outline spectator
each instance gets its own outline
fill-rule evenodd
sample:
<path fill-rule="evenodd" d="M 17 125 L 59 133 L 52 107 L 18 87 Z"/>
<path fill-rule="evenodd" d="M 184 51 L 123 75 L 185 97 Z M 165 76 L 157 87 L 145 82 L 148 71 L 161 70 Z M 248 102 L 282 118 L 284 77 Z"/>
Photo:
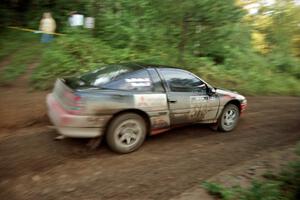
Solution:
<path fill-rule="evenodd" d="M 41 21 L 40 22 L 40 28 L 39 28 L 42 33 L 41 42 L 44 43 L 48 43 L 52 41 L 53 39 L 53 33 L 55 33 L 56 26 L 56 22 L 55 21 L 52 17 L 50 12 L 45 12 Z"/>

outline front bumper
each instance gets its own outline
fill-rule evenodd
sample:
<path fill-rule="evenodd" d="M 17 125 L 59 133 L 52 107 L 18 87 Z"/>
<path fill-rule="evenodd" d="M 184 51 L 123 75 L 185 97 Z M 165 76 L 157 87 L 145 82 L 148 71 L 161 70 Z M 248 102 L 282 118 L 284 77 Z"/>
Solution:
<path fill-rule="evenodd" d="M 240 105 L 240 112 L 242 113 L 246 110 L 247 106 L 247 103 L 244 103 Z"/>
<path fill-rule="evenodd" d="M 77 115 L 69 114 L 60 104 L 55 98 L 53 94 L 47 94 L 47 101 L 48 115 L 52 123 L 55 127 L 58 132 L 63 135 L 67 137 L 84 138 L 91 138 L 98 137 L 104 134 L 104 130 L 106 124 L 110 118 L 110 116 L 91 116 Z"/>

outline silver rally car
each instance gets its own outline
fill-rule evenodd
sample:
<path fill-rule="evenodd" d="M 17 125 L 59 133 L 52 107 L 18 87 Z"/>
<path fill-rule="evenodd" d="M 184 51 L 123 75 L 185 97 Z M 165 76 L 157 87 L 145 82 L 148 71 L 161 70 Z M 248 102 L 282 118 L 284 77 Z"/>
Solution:
<path fill-rule="evenodd" d="M 212 123 L 221 131 L 227 132 L 233 130 L 236 126 L 240 116 L 247 106 L 247 101 L 245 97 L 237 93 L 226 90 L 214 88 L 200 78 L 188 71 L 177 68 L 165 66 L 132 63 L 128 64 L 122 64 L 108 65 L 100 68 L 92 72 L 84 74 L 80 76 L 61 79 L 57 79 L 52 93 L 48 94 L 47 99 L 48 115 L 58 132 L 65 137 L 84 138 L 90 138 L 94 141 L 100 141 L 105 136 L 107 143 L 112 150 L 119 153 L 129 153 L 139 148 L 144 141 L 146 136 L 157 134 L 178 126 L 195 123 Z"/>

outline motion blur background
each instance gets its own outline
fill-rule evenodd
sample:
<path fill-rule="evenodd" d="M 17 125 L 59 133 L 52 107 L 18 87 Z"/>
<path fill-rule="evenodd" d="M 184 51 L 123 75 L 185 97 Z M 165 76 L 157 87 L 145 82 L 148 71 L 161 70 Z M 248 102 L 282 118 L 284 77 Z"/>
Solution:
<path fill-rule="evenodd" d="M 29 72 L 30 87 L 37 89 L 50 89 L 57 77 L 88 71 L 104 64 L 111 63 L 134 61 L 172 65 L 191 70 L 215 86 L 230 88 L 249 95 L 300 95 L 300 2 L 295 0 L 162 0 L 70 0 L 1 0 L 0 10 L 0 60 L 1 64 L 0 77 L 0 85 L 5 86 L 13 84 L 16 79 L 26 72 L 31 63 L 38 63 Z M 7 28 L 13 26 L 38 30 L 41 18 L 44 12 L 51 12 L 57 24 L 56 32 L 65 34 L 54 36 L 54 40 L 47 44 L 40 44 L 40 34 Z M 95 21 L 95 28 L 87 29 L 82 26 L 70 27 L 68 20 L 70 13 L 76 11 L 85 17 L 93 17 Z"/>

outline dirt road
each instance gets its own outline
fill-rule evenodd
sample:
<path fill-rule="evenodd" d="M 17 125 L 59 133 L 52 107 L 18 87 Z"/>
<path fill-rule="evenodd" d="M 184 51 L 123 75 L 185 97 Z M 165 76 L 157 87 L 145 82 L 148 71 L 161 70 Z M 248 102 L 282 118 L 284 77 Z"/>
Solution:
<path fill-rule="evenodd" d="M 204 180 L 224 170 L 230 166 L 234 166 L 259 156 L 265 152 L 276 150 L 295 143 L 300 140 L 300 98 L 292 97 L 249 97 L 249 109 L 241 119 L 238 128 L 229 134 L 214 132 L 205 126 L 197 125 L 176 129 L 163 134 L 148 138 L 142 148 L 136 152 L 125 155 L 118 155 L 113 153 L 104 145 L 94 152 L 85 152 L 84 147 L 84 141 L 71 139 L 60 141 L 51 140 L 56 133 L 43 126 L 16 130 L 9 129 L 4 131 L 3 135 L 10 135 L 0 138 L 0 199 L 71 199 L 130 199 L 134 200 L 143 199 L 155 199 L 160 200 L 169 199 L 176 196 L 190 188 L 200 184 Z"/>

